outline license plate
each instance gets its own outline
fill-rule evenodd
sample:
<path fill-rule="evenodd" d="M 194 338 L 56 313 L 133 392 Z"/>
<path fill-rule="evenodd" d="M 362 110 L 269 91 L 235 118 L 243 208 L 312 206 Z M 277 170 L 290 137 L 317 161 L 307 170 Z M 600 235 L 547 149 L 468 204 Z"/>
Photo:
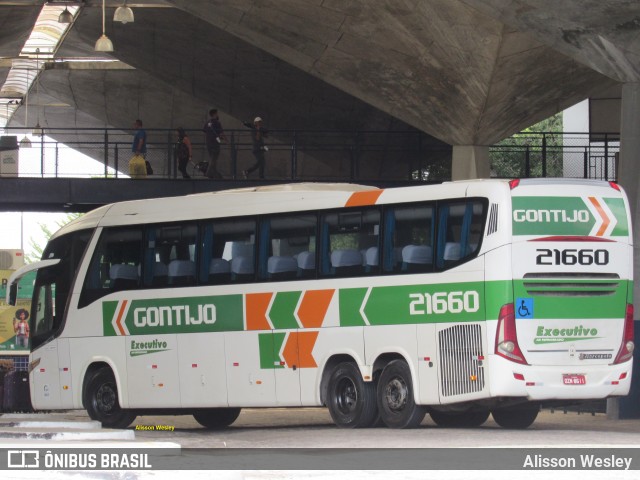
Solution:
<path fill-rule="evenodd" d="M 563 374 L 563 383 L 566 385 L 585 385 L 586 383 L 586 376 L 582 374 Z"/>

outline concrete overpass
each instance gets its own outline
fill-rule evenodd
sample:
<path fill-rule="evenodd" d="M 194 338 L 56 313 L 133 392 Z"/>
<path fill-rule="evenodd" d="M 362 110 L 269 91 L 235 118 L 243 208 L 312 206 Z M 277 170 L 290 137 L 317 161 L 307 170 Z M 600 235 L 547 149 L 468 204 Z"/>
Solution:
<path fill-rule="evenodd" d="M 640 8 L 634 0 L 568 0 L 560 3 L 547 0 L 351 0 L 149 0 L 132 3 L 136 22 L 123 25 L 113 21 L 113 13 L 120 0 L 106 1 L 106 32 L 115 45 L 112 54 L 99 54 L 92 49 L 102 30 L 101 0 L 75 2 L 81 7 L 73 24 L 40 78 L 40 124 L 54 127 L 128 127 L 134 118 L 143 118 L 148 127 L 200 126 L 212 105 L 224 112 L 223 123 L 227 128 L 241 128 L 241 121 L 259 114 L 272 126 L 283 129 L 418 129 L 453 147 L 454 176 L 461 178 L 488 174 L 483 149 L 475 148 L 491 144 L 591 95 L 616 86 L 637 82 L 640 74 Z M 0 0 L 0 58 L 16 59 L 44 0 Z M 9 125 L 25 125 L 25 108 L 19 108 Z M 0 69 L 0 83 L 11 62 L 5 61 Z M 118 62 L 97 62 L 106 57 Z"/>

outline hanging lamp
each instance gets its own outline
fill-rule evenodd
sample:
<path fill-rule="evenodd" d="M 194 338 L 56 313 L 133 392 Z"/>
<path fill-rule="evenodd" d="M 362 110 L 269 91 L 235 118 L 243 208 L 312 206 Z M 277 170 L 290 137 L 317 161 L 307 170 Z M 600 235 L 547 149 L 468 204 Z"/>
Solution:
<path fill-rule="evenodd" d="M 134 23 L 134 14 L 131 8 L 126 5 L 126 0 L 125 1 L 122 6 L 118 7 L 115 12 L 113 20 L 124 24 L 129 23 Z"/>
<path fill-rule="evenodd" d="M 102 36 L 97 40 L 95 45 L 94 50 L 98 52 L 112 52 L 114 49 L 112 41 L 106 36 L 106 11 L 105 0 L 102 0 Z"/>
<path fill-rule="evenodd" d="M 67 24 L 68 24 L 72 23 L 73 19 L 73 14 L 69 11 L 67 6 L 65 6 L 65 8 L 63 12 L 62 11 L 58 18 L 58 23 Z"/>

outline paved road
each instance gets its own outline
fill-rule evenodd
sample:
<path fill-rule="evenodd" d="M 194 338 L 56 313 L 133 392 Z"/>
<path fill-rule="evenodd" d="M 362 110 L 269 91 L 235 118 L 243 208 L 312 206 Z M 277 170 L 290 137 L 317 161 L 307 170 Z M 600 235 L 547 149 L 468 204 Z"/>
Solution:
<path fill-rule="evenodd" d="M 131 426 L 173 426 L 175 430 L 136 431 L 136 439 L 148 441 L 169 441 L 178 443 L 185 447 L 234 448 L 251 448 L 270 447 L 274 448 L 315 447 L 326 448 L 347 447 L 380 448 L 481 447 L 522 446 L 528 447 L 561 446 L 613 446 L 640 447 L 640 420 L 608 420 L 605 414 L 569 413 L 543 411 L 531 428 L 524 430 L 507 430 L 500 427 L 490 418 L 482 427 L 471 429 L 452 429 L 438 427 L 427 417 L 419 429 L 407 430 L 394 430 L 383 428 L 347 430 L 336 427 L 332 422 L 326 409 L 302 408 L 298 409 L 244 409 L 235 423 L 228 429 L 219 431 L 209 431 L 203 428 L 190 416 L 168 416 L 138 417 Z"/>
<path fill-rule="evenodd" d="M 628 455 L 629 448 L 640 448 L 640 420 L 609 421 L 604 414 L 584 414 L 543 411 L 531 428 L 519 431 L 501 429 L 490 419 L 481 427 L 473 429 L 448 429 L 438 427 L 427 417 L 419 429 L 407 430 L 392 430 L 384 428 L 350 430 L 340 429 L 333 424 L 326 409 L 245 409 L 231 428 L 219 431 L 210 431 L 203 428 L 190 416 L 167 416 L 139 417 L 125 433 L 135 434 L 135 440 L 111 440 L 121 446 L 136 449 L 144 449 L 152 445 L 177 444 L 184 448 L 207 447 L 230 453 L 229 448 L 332 448 L 355 447 L 387 449 L 449 447 L 525 447 L 526 451 L 536 447 L 554 447 L 554 451 L 563 447 L 624 447 Z M 338 480 L 344 478 L 351 480 L 387 480 L 392 477 L 407 480 L 441 480 L 494 479 L 505 472 L 452 470 L 449 461 L 445 470 L 406 470 L 400 471 L 374 470 L 358 463 L 349 470 L 331 471 L 269 470 L 270 466 L 258 467 L 245 466 L 246 470 L 218 470 L 214 471 L 192 470 L 183 473 L 191 480 L 215 478 L 219 480 Z M 40 438 L 16 440 L 10 436 L 3 441 L 5 448 L 42 448 L 87 446 L 107 448 L 111 445 L 98 438 L 88 442 L 82 433 L 75 442 L 68 430 L 82 427 L 88 419 L 84 410 L 34 417 L 39 422 L 48 418 L 66 426 L 57 429 L 68 431 L 59 442 Z M 159 470 L 141 472 L 5 471 L 0 473 L 1 480 L 74 480 L 78 478 L 101 480 L 107 479 L 174 480 L 180 472 Z M 633 480 L 637 478 L 640 454 L 632 453 L 635 469 L 630 471 L 612 470 L 566 470 L 553 472 L 555 480 Z M 549 471 L 530 471 L 518 469 L 514 477 L 520 480 L 548 480 Z M 1 432 L 10 432 L 17 420 L 10 416 L 0 417 Z M 490 463 L 498 453 L 509 452 L 500 448 L 479 460 Z M 35 423 L 36 430 L 52 431 L 57 428 L 40 423 Z M 136 430 L 136 426 L 160 426 L 170 429 Z M 72 429 L 67 422 L 76 422 Z"/>

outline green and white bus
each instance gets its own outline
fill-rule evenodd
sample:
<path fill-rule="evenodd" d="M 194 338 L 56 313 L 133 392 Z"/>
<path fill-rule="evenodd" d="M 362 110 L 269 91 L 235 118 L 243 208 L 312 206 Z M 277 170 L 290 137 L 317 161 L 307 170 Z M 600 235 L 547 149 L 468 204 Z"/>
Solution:
<path fill-rule="evenodd" d="M 364 427 L 383 424 L 392 428 L 416 427 L 428 413 L 439 426 L 479 426 L 492 414 L 499 426 L 524 429 L 533 423 L 543 402 L 564 403 L 626 395 L 631 382 L 633 345 L 632 236 L 627 197 L 614 182 L 549 179 L 543 180 L 481 180 L 389 189 L 343 184 L 299 184 L 259 187 L 177 197 L 125 202 L 100 207 L 63 227 L 50 239 L 40 263 L 26 267 L 11 278 L 13 284 L 28 270 L 37 269 L 31 320 L 30 387 L 35 409 L 86 409 L 91 417 L 110 427 L 126 427 L 141 414 L 190 414 L 206 428 L 230 426 L 244 407 L 326 407 L 339 427 Z"/>

